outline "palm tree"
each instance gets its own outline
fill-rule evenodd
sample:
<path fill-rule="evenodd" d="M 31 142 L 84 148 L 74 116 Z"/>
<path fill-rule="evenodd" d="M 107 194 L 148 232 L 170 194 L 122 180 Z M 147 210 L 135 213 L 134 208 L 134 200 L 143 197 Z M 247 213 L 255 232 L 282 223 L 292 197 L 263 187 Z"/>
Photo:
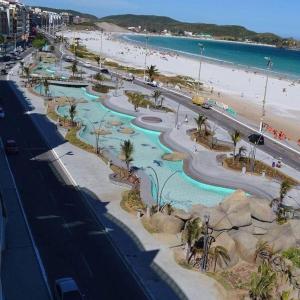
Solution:
<path fill-rule="evenodd" d="M 23 77 L 24 71 L 24 62 L 22 61 L 20 61 L 20 63 L 22 75 Z"/>
<path fill-rule="evenodd" d="M 134 161 L 132 156 L 134 151 L 134 147 L 132 142 L 129 140 L 125 140 L 121 145 L 121 149 L 122 153 L 124 156 L 124 160 L 126 164 L 127 168 L 128 172 L 129 170 L 129 168 L 130 162 Z"/>
<path fill-rule="evenodd" d="M 262 259 L 263 262 L 268 261 L 268 263 L 274 254 L 273 248 L 271 246 L 268 242 L 264 241 L 258 241 L 256 246 L 256 250 L 254 255 L 254 259 L 255 263 L 257 259 L 258 258 Z"/>
<path fill-rule="evenodd" d="M 182 234 L 182 240 L 185 244 L 186 242 L 187 249 L 186 254 L 186 258 L 187 262 L 189 260 L 191 251 L 194 244 L 199 238 L 201 236 L 202 230 L 202 223 L 199 217 L 188 221 Z"/>
<path fill-rule="evenodd" d="M 140 94 L 133 94 L 131 98 L 131 102 L 134 106 L 134 110 L 137 111 L 139 107 L 142 103 L 144 100 L 144 96 Z"/>
<path fill-rule="evenodd" d="M 237 144 L 241 139 L 241 133 L 237 130 L 236 130 L 230 135 L 231 137 L 231 139 L 233 143 L 233 158 L 235 159 L 236 148 Z"/>
<path fill-rule="evenodd" d="M 157 106 L 157 102 L 162 93 L 160 92 L 162 91 L 156 90 L 155 90 L 152 95 L 153 99 L 154 97 L 155 105 L 155 109 Z"/>
<path fill-rule="evenodd" d="M 250 287 L 249 294 L 250 298 L 256 300 L 265 300 L 272 299 L 271 295 L 274 285 L 276 281 L 276 274 L 265 261 L 259 267 L 257 273 L 253 273 L 251 277 Z"/>
<path fill-rule="evenodd" d="M 227 249 L 222 246 L 215 246 L 210 249 L 210 253 L 209 253 L 214 263 L 214 273 L 216 270 L 217 262 L 221 267 L 223 263 L 227 266 L 230 261 L 231 260 L 229 255 Z"/>
<path fill-rule="evenodd" d="M 198 118 L 194 118 L 195 121 L 197 125 L 198 130 L 197 128 L 197 130 L 200 135 L 202 131 L 202 126 L 205 125 L 206 121 L 207 121 L 207 117 L 204 116 L 200 114 L 199 113 Z"/>
<path fill-rule="evenodd" d="M 99 56 L 95 56 L 94 58 L 98 65 L 99 68 L 100 65 L 101 57 Z"/>
<path fill-rule="evenodd" d="M 30 68 L 28 67 L 24 67 L 25 76 L 26 76 L 28 82 L 29 82 L 30 74 Z"/>
<path fill-rule="evenodd" d="M 73 126 L 74 122 L 74 119 L 76 115 L 77 111 L 76 110 L 76 106 L 77 108 L 76 104 L 71 104 L 69 110 L 69 112 L 70 118 Z"/>
<path fill-rule="evenodd" d="M 72 65 L 71 69 L 73 76 L 74 77 L 75 77 L 75 73 L 79 72 L 78 71 L 77 65 L 77 61 L 74 61 Z"/>
<path fill-rule="evenodd" d="M 280 204 L 282 204 L 284 198 L 288 192 L 288 191 L 292 189 L 293 185 L 290 181 L 286 179 L 281 182 L 280 190 L 280 194 L 279 198 L 280 200 Z"/>
<path fill-rule="evenodd" d="M 147 72 L 150 80 L 152 82 L 154 79 L 157 74 L 158 76 L 158 70 L 155 65 L 151 65 L 151 66 L 147 68 Z"/>
<path fill-rule="evenodd" d="M 48 96 L 49 92 L 49 84 L 47 79 L 45 78 L 43 82 L 45 96 Z"/>

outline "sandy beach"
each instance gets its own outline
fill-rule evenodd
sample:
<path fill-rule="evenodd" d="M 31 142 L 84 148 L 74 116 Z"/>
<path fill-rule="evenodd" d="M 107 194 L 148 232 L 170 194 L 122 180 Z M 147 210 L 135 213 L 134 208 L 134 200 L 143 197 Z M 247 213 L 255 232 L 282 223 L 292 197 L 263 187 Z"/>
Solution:
<path fill-rule="evenodd" d="M 259 120 L 261 112 L 266 76 L 253 71 L 240 69 L 225 65 L 208 62 L 202 62 L 201 80 L 206 89 L 214 91 L 211 98 L 229 105 L 233 108 L 241 115 L 247 118 L 251 121 L 257 124 Z M 273 127 L 279 130 L 284 130 L 288 138 L 295 141 L 300 138 L 300 83 L 274 77 L 270 77 L 268 87 L 266 102 L 266 116 L 265 120 Z M 197 79 L 199 68 L 199 60 L 169 51 L 149 49 L 147 57 L 147 66 L 155 65 L 160 72 L 166 75 L 178 75 L 187 76 Z M 102 49 L 103 55 L 126 65 L 144 69 L 145 59 L 145 47 L 120 39 L 117 35 L 107 32 L 103 34 L 103 45 Z M 96 53 L 100 53 L 100 43 L 101 35 L 100 31 L 81 31 L 73 32 L 67 31 L 62 34 L 69 39 L 79 36 L 81 44 L 85 45 L 89 50 Z"/>

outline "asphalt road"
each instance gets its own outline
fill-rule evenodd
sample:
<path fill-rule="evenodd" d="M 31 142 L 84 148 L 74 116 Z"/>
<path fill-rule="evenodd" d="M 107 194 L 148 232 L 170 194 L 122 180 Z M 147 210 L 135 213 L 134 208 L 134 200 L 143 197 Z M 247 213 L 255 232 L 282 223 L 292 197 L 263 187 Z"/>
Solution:
<path fill-rule="evenodd" d="M 111 299 L 147 299 L 145 292 L 123 262 L 109 240 L 102 227 L 96 220 L 93 214 L 86 205 L 82 195 L 71 184 L 50 150 L 44 139 L 33 123 L 28 114 L 24 114 L 24 108 L 14 95 L 13 91 L 6 81 L 0 81 L 0 104 L 4 109 L 6 116 L 0 123 L 0 134 L 4 141 L 11 136 L 16 140 L 20 148 L 19 155 L 9 155 L 9 161 L 33 235 L 45 267 L 48 280 L 51 289 L 56 278 L 67 276 L 73 276 L 86 296 L 86 300 Z"/>

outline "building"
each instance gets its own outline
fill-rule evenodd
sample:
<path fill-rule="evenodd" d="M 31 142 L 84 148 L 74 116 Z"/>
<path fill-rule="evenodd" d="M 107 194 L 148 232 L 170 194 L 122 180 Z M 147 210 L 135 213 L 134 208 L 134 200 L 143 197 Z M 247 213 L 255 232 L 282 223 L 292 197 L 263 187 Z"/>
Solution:
<path fill-rule="evenodd" d="M 72 14 L 65 12 L 63 12 L 60 14 L 62 18 L 62 22 L 66 25 L 70 25 L 74 23 L 73 22 L 74 19 Z"/>

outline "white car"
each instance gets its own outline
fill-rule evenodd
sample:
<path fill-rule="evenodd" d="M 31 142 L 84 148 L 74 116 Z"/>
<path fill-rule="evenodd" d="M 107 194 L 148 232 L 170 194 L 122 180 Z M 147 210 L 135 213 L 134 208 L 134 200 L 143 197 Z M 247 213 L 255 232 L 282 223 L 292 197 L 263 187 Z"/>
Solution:
<path fill-rule="evenodd" d="M 83 66 L 88 68 L 92 66 L 91 65 L 90 63 L 84 63 Z"/>
<path fill-rule="evenodd" d="M 77 284 L 73 278 L 69 277 L 64 277 L 66 278 L 61 278 L 56 280 L 54 289 L 55 297 L 56 300 L 84 300 L 85 296 L 81 293 Z"/>
<path fill-rule="evenodd" d="M 4 118 L 5 117 L 5 113 L 2 107 L 0 107 L 0 118 Z"/>

